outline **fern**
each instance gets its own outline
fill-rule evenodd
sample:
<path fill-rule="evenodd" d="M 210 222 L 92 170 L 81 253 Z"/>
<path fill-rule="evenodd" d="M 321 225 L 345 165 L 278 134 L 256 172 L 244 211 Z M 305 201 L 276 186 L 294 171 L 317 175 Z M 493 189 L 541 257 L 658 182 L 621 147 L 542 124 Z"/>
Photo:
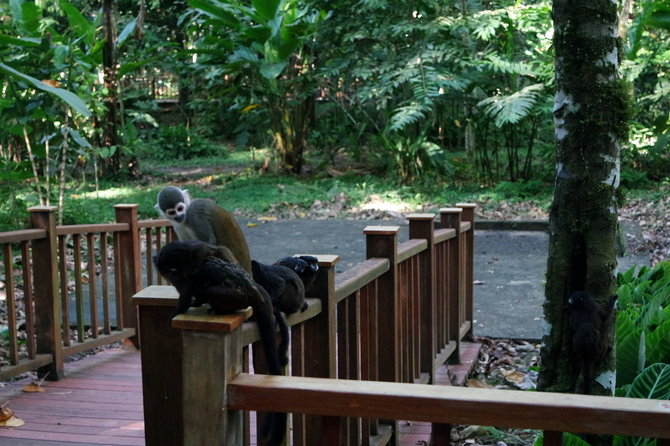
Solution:
<path fill-rule="evenodd" d="M 398 107 L 393 110 L 393 114 L 390 119 L 388 127 L 389 131 L 396 132 L 401 130 L 408 126 L 426 118 L 426 113 L 430 112 L 431 108 L 426 105 L 415 103 Z"/>
<path fill-rule="evenodd" d="M 532 84 L 510 95 L 501 95 L 487 98 L 479 102 L 477 106 L 485 107 L 485 113 L 494 118 L 495 125 L 500 128 L 507 124 L 515 124 L 528 115 L 530 111 L 536 103 L 539 95 L 544 86 L 543 84 Z"/>
<path fill-rule="evenodd" d="M 513 74 L 532 77 L 535 77 L 536 73 L 532 65 L 521 61 L 511 61 L 494 54 L 488 54 L 483 64 L 494 72 L 505 74 Z"/>

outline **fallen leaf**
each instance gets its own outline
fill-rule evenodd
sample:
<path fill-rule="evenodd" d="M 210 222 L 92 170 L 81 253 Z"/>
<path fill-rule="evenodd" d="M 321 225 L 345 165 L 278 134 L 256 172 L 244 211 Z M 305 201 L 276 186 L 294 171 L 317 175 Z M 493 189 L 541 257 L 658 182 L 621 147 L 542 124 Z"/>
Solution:
<path fill-rule="evenodd" d="M 0 407 L 0 423 L 4 423 L 7 420 L 13 416 L 13 410 L 7 408 L 3 406 L 4 407 Z"/>
<path fill-rule="evenodd" d="M 248 224 L 247 222 L 247 227 L 250 228 L 256 227 L 258 225 L 255 223 L 249 222 Z"/>
<path fill-rule="evenodd" d="M 41 385 L 41 383 L 38 383 L 33 381 L 33 382 L 23 387 L 23 392 L 31 393 L 40 392 L 44 392 L 45 390 Z"/>
<path fill-rule="evenodd" d="M 494 389 L 495 387 L 480 380 L 476 379 L 469 379 L 467 382 L 467 387 L 480 388 L 490 389 Z"/>
<path fill-rule="evenodd" d="M 505 379 L 510 382 L 516 383 L 520 383 L 524 381 L 526 374 L 522 372 L 518 371 L 513 371 L 515 372 L 510 373 L 505 376 Z"/>
<path fill-rule="evenodd" d="M 15 416 L 11 417 L 5 421 L 0 422 L 0 426 L 9 427 L 19 427 L 24 425 L 25 423 L 23 420 Z"/>

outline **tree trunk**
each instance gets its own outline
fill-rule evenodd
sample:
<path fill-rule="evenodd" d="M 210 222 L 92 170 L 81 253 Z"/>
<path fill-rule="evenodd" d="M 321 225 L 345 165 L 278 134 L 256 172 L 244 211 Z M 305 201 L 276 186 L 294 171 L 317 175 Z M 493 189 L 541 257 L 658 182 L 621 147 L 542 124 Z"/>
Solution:
<path fill-rule="evenodd" d="M 586 290 L 600 303 L 607 304 L 616 288 L 616 261 L 617 195 L 620 177 L 620 144 L 627 138 L 630 107 L 629 87 L 618 75 L 617 3 L 610 0 L 554 0 L 553 7 L 556 86 L 554 114 L 557 155 L 555 193 L 550 212 L 550 235 L 544 310 L 545 323 L 538 390 L 569 392 L 578 391 L 583 377 L 572 347 L 572 331 L 568 324 L 566 306 L 569 295 L 574 291 Z M 608 317 L 602 332 L 610 348 L 605 356 L 596 364 L 588 387 L 593 394 L 612 394 L 615 386 L 613 335 L 614 317 Z"/>
<path fill-rule="evenodd" d="M 107 168 L 106 170 L 111 173 L 119 172 L 120 164 L 120 150 L 118 138 L 118 115 L 117 111 L 118 103 L 118 92 L 116 74 L 115 43 L 116 37 L 114 16 L 113 10 L 114 0 L 103 0 L 102 6 L 103 22 L 104 43 L 103 50 L 103 71 L 104 85 L 107 90 L 107 97 L 105 101 L 107 110 L 103 124 L 103 148 L 108 149 L 116 148 L 112 155 L 104 160 L 104 164 Z"/>

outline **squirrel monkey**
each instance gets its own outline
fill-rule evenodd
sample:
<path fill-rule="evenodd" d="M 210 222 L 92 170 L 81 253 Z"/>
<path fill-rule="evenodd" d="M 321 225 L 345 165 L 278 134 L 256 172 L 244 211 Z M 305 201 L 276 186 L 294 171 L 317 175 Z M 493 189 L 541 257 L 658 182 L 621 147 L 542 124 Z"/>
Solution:
<path fill-rule="evenodd" d="M 167 186 L 159 192 L 156 207 L 162 215 L 170 221 L 180 241 L 196 239 L 212 245 L 225 246 L 230 250 L 239 263 L 247 272 L 251 274 L 251 261 L 247 242 L 241 229 L 232 214 L 209 199 L 192 199 L 187 191 L 175 186 Z"/>

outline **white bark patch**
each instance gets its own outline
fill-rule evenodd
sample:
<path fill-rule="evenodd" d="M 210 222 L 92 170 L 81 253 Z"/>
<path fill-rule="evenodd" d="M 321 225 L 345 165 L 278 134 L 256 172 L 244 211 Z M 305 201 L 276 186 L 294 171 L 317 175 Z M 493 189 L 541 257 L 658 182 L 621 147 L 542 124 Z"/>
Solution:
<path fill-rule="evenodd" d="M 543 320 L 541 323 L 542 328 L 543 330 L 543 334 L 544 336 L 548 336 L 551 334 L 552 328 L 552 324 L 551 324 L 547 321 L 543 319 Z"/>
<path fill-rule="evenodd" d="M 566 129 L 561 126 L 556 126 L 555 129 L 555 138 L 559 141 L 563 140 L 569 133 Z"/>
<path fill-rule="evenodd" d="M 595 379 L 602 387 L 610 391 L 613 396 L 616 385 L 616 374 L 614 370 L 609 370 L 604 372 Z"/>
<path fill-rule="evenodd" d="M 602 181 L 603 183 L 618 189 L 620 182 L 620 157 L 616 156 L 604 155 L 600 156 L 608 163 L 613 165 L 606 179 Z"/>

